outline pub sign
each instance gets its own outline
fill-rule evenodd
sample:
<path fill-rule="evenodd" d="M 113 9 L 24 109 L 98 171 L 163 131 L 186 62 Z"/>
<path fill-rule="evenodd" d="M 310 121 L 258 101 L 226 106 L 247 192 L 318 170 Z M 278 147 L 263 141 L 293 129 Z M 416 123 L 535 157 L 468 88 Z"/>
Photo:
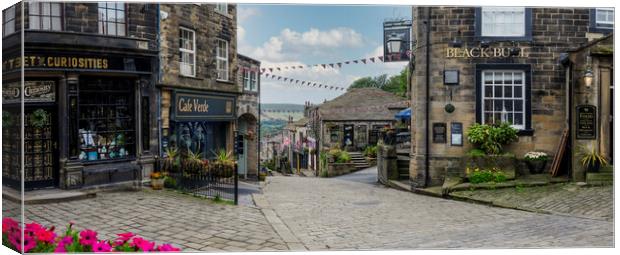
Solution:
<path fill-rule="evenodd" d="M 384 22 L 384 50 L 383 48 L 384 56 L 383 62 L 393 62 L 410 61 L 412 56 L 411 44 L 412 42 L 411 36 L 412 22 L 411 20 L 397 20 L 395 21 L 388 21 Z M 390 53 L 389 49 L 388 42 L 393 40 L 400 42 L 398 52 Z"/>
<path fill-rule="evenodd" d="M 596 133 L 597 124 L 596 126 L 597 119 L 596 106 L 592 105 L 578 105 L 576 113 L 576 139 L 592 140 L 596 139 Z"/>

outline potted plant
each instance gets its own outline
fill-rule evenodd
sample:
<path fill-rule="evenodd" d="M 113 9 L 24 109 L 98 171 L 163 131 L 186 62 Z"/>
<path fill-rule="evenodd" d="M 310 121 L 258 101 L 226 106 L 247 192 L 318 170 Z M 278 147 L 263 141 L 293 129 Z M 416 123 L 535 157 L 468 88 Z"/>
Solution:
<path fill-rule="evenodd" d="M 151 181 L 151 185 L 152 189 L 157 190 L 161 190 L 164 186 L 164 174 L 160 172 L 154 172 L 150 174 Z"/>
<path fill-rule="evenodd" d="M 527 152 L 524 156 L 525 163 L 526 163 L 528 167 L 531 174 L 538 174 L 542 173 L 545 168 L 546 165 L 548 160 L 548 155 L 544 152 L 534 151 L 530 151 L 532 152 Z"/>
<path fill-rule="evenodd" d="M 233 176 L 233 171 L 235 162 L 232 156 L 232 152 L 230 151 L 227 152 L 225 149 L 220 149 L 218 152 L 212 151 L 215 157 L 214 161 L 210 165 L 211 168 L 216 176 L 227 178 Z"/>
<path fill-rule="evenodd" d="M 590 146 L 579 146 L 578 154 L 581 158 L 580 160 L 582 164 L 586 169 L 587 172 L 595 172 L 593 173 L 599 172 L 600 168 L 607 165 L 608 163 L 604 156 L 598 152 L 595 148 L 594 144 L 590 144 Z"/>

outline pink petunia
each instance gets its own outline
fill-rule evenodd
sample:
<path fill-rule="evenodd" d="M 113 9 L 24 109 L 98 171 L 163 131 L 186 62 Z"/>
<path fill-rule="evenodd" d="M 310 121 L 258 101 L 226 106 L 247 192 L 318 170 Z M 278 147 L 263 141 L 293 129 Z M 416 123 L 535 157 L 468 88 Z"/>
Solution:
<path fill-rule="evenodd" d="M 140 237 L 135 237 L 132 242 L 131 246 L 133 246 L 144 252 L 151 251 L 153 251 L 155 244 L 154 242 L 150 242 Z"/>
<path fill-rule="evenodd" d="M 9 241 L 18 251 L 19 252 L 24 252 L 24 253 L 28 252 L 33 249 L 33 248 L 37 246 L 36 241 L 33 237 L 25 235 L 24 239 L 23 240 L 23 251 L 22 248 L 21 235 L 22 234 L 19 233 L 9 236 Z"/>
<path fill-rule="evenodd" d="M 3 234 L 8 233 L 15 231 L 19 228 L 19 223 L 11 218 L 9 218 L 7 217 L 2 220 L 2 232 Z"/>
<path fill-rule="evenodd" d="M 41 229 L 35 232 L 36 239 L 42 242 L 51 243 L 53 242 L 56 236 L 56 234 L 51 230 L 50 230 Z"/>
<path fill-rule="evenodd" d="M 31 223 L 25 224 L 25 228 L 24 231 L 25 235 L 28 235 L 34 237 L 36 232 L 40 231 L 41 230 L 45 230 L 43 226 L 35 222 L 33 222 Z"/>
<path fill-rule="evenodd" d="M 88 229 L 80 232 L 80 238 L 79 243 L 83 245 L 92 245 L 97 242 L 97 232 L 92 230 L 88 230 Z"/>
<path fill-rule="evenodd" d="M 112 248 L 108 242 L 106 241 L 101 241 L 94 243 L 92 246 L 92 251 L 96 253 L 98 253 L 111 252 Z"/>
<path fill-rule="evenodd" d="M 170 252 L 179 251 L 182 249 L 178 248 L 177 248 L 169 244 L 163 244 L 157 247 L 158 252 L 159 251 L 162 252 Z"/>

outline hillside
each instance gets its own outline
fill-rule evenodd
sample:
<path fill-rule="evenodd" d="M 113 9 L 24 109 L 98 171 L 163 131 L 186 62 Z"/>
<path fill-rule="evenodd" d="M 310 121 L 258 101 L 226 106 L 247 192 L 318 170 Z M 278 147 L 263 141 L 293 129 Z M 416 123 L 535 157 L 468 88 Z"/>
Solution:
<path fill-rule="evenodd" d="M 292 116 L 294 121 L 301 119 L 303 116 L 304 105 L 292 104 L 261 104 L 261 124 L 260 122 L 261 135 L 272 135 L 277 133 L 281 131 L 283 127 L 287 124 L 289 116 Z"/>

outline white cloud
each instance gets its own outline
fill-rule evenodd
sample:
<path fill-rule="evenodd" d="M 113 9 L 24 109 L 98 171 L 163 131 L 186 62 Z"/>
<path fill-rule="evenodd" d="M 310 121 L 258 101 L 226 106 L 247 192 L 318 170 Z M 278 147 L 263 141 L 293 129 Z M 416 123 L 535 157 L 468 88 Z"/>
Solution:
<path fill-rule="evenodd" d="M 245 37 L 246 32 L 244 28 L 245 27 L 239 26 L 237 26 L 237 40 L 239 41 L 243 41 Z"/>
<path fill-rule="evenodd" d="M 237 19 L 238 23 L 242 23 L 248 20 L 249 18 L 260 15 L 260 11 L 256 8 L 250 7 L 246 7 L 241 5 L 237 6 L 239 7 L 237 11 Z"/>

